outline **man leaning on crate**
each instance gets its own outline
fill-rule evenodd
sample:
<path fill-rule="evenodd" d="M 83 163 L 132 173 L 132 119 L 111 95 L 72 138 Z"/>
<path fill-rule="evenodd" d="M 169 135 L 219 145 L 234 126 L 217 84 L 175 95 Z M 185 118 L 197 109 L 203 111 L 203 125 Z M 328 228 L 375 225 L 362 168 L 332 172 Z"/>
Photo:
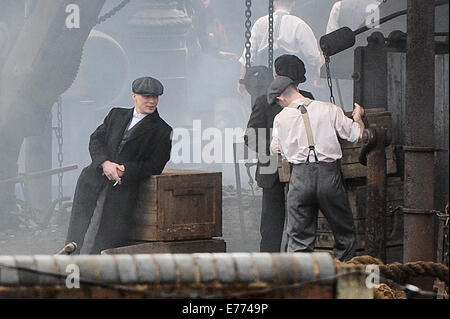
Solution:
<path fill-rule="evenodd" d="M 157 106 L 164 89 L 160 81 L 150 77 L 142 77 L 134 81 L 132 85 L 132 97 L 136 106 L 132 108 L 113 108 L 102 123 L 90 137 L 89 150 L 92 162 L 88 167 L 84 168 L 77 182 L 67 238 L 67 242 L 76 242 L 82 254 L 97 254 L 106 249 L 126 245 L 130 239 L 130 232 L 132 225 L 132 214 L 136 205 L 139 183 L 153 175 L 159 175 L 170 158 L 172 129 L 158 114 Z"/>

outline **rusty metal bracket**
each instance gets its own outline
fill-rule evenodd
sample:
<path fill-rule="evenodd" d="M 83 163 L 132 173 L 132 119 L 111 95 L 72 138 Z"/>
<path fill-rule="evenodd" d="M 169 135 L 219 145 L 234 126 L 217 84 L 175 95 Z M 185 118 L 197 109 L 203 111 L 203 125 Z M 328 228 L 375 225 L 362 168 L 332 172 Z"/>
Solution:
<path fill-rule="evenodd" d="M 397 207 L 389 212 L 389 214 L 420 214 L 424 215 L 431 214 L 442 214 L 442 211 L 423 209 L 414 209 L 401 206 L 397 206 Z"/>
<path fill-rule="evenodd" d="M 369 128 L 364 130 L 362 138 L 363 142 L 363 145 L 360 152 L 359 161 L 362 165 L 367 166 L 367 156 L 370 151 L 374 149 L 377 144 L 377 136 L 376 131 L 377 127 L 376 126 L 372 126 Z M 387 128 L 382 127 L 380 128 L 382 129 L 384 128 L 385 132 L 384 131 L 385 139 L 385 145 L 386 147 L 390 145 L 392 140 L 392 136 L 391 132 Z"/>
<path fill-rule="evenodd" d="M 405 152 L 416 152 L 423 153 L 442 152 L 448 152 L 448 150 L 439 148 L 429 147 L 422 147 L 412 146 L 401 145 L 397 146 L 397 148 L 402 150 Z"/>
<path fill-rule="evenodd" d="M 78 246 L 77 245 L 75 242 L 71 242 L 71 243 L 66 244 L 62 249 L 58 251 L 55 255 L 69 255 L 73 254 L 76 250 Z"/>
<path fill-rule="evenodd" d="M 401 207 L 401 210 L 403 214 L 407 214 L 424 215 L 433 215 L 441 213 L 441 212 L 436 210 L 422 209 L 415 209 L 403 207 Z"/>

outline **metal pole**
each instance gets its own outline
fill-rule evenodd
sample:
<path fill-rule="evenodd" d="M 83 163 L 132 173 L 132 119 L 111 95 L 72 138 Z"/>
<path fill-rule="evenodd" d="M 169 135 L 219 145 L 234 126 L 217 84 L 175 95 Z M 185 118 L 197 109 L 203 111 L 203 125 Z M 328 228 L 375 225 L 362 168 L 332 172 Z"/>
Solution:
<path fill-rule="evenodd" d="M 406 75 L 406 95 L 405 164 L 404 207 L 412 209 L 433 210 L 434 204 L 434 135 L 435 73 L 434 32 L 435 27 L 434 18 L 435 12 L 434 1 L 408 0 Z M 435 261 L 434 230 L 433 218 L 428 214 L 404 214 L 404 247 L 403 262 L 420 261 Z"/>
<path fill-rule="evenodd" d="M 239 161 L 237 158 L 237 144 L 233 142 L 233 154 L 235 170 L 236 187 L 238 199 L 238 206 L 239 216 L 240 226 L 241 236 L 243 243 L 246 243 L 247 236 L 246 235 L 245 221 L 243 213 L 242 202 L 242 192 L 240 174 L 240 170 Z"/>
<path fill-rule="evenodd" d="M 367 157 L 367 202 L 366 223 L 365 246 L 366 254 L 380 259 L 386 263 L 386 220 L 385 216 L 386 210 L 386 154 L 385 150 L 386 146 L 386 130 L 382 127 L 371 127 L 364 133 L 367 138 L 367 143 L 373 144 L 373 149 L 368 152 Z"/>

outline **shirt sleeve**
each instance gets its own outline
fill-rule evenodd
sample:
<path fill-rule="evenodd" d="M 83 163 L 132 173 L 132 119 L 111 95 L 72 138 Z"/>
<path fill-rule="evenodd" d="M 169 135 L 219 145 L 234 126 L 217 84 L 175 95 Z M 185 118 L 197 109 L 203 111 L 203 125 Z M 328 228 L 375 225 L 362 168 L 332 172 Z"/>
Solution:
<path fill-rule="evenodd" d="M 358 142 L 360 136 L 361 130 L 359 124 L 355 122 L 351 119 L 346 116 L 341 108 L 335 105 L 332 106 L 336 109 L 335 125 L 335 129 L 339 137 L 348 141 L 354 143 Z"/>
<path fill-rule="evenodd" d="M 329 20 L 327 26 L 326 34 L 330 33 L 336 30 L 340 27 L 339 24 L 339 18 L 341 7 L 341 1 L 339 1 L 334 4 L 330 13 Z"/>
<path fill-rule="evenodd" d="M 275 117 L 273 125 L 272 136 L 272 140 L 270 144 L 270 149 L 273 154 L 277 154 L 281 151 L 279 142 L 278 131 L 279 123 L 278 125 L 277 117 Z"/>
<path fill-rule="evenodd" d="M 320 52 L 317 40 L 312 30 L 306 23 L 302 21 L 298 26 L 296 32 L 296 36 L 297 40 L 300 45 L 300 48 L 305 57 L 306 60 L 310 65 L 314 67 L 314 72 L 318 72 L 312 76 L 314 77 L 318 77 L 320 72 L 320 66 L 323 64 L 321 52 Z"/>

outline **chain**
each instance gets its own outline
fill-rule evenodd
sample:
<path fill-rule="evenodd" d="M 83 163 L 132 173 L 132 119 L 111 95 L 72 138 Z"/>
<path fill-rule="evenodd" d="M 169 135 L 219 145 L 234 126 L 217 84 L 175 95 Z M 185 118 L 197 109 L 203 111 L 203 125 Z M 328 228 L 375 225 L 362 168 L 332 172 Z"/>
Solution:
<path fill-rule="evenodd" d="M 123 0 L 120 4 L 115 7 L 104 15 L 99 18 L 98 19 L 96 25 L 103 23 L 105 21 L 113 16 L 119 11 L 125 7 L 131 0 Z"/>
<path fill-rule="evenodd" d="M 268 35 L 269 33 L 268 42 L 268 68 L 273 71 L 273 61 L 274 41 L 274 9 L 273 0 L 269 0 L 269 24 Z"/>
<path fill-rule="evenodd" d="M 59 96 L 57 102 L 57 126 L 55 130 L 55 134 L 57 139 L 58 147 L 58 160 L 59 168 L 62 168 L 64 159 L 63 156 L 63 142 L 64 144 L 63 136 L 63 132 L 62 109 L 62 100 L 61 96 Z M 59 173 L 58 174 L 58 193 L 59 205 L 61 209 L 62 202 L 61 200 L 63 197 L 63 173 L 61 172 Z"/>
<path fill-rule="evenodd" d="M 333 94 L 333 87 L 331 75 L 330 68 L 330 57 L 326 56 L 325 57 L 325 61 L 327 77 L 327 81 L 330 92 L 330 102 L 334 104 L 335 104 L 335 98 Z"/>
<path fill-rule="evenodd" d="M 245 16 L 246 16 L 245 27 L 246 29 L 245 36 L 246 40 L 245 45 L 246 54 L 245 52 L 246 63 L 245 67 L 247 69 L 251 67 L 251 51 L 250 53 L 251 45 L 250 39 L 251 37 L 251 26 L 252 24 L 250 19 L 252 14 L 251 10 L 252 2 L 251 0 L 246 0 L 245 4 L 246 6 Z"/>

